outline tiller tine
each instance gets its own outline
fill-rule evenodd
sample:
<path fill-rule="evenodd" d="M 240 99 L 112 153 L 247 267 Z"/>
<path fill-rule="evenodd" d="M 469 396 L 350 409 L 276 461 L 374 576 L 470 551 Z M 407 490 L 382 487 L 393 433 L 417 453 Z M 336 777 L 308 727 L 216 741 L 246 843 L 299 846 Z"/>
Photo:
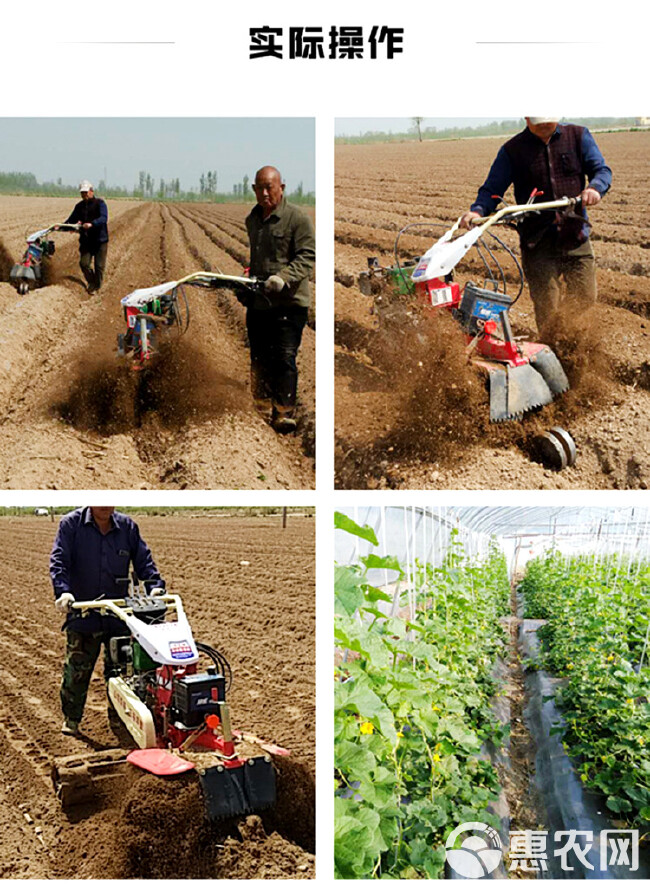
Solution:
<path fill-rule="evenodd" d="M 551 391 L 553 395 L 561 394 L 568 390 L 570 386 L 566 375 L 558 358 L 550 348 L 545 347 L 530 357 L 530 363 L 543 378 Z"/>
<path fill-rule="evenodd" d="M 245 763 L 236 767 L 227 767 L 220 765 L 206 769 L 199 776 L 204 796 L 207 815 L 210 820 L 224 820 L 258 812 L 274 805 L 276 800 L 276 782 L 274 766 L 269 756 L 259 756 L 247 759 Z"/>
<path fill-rule="evenodd" d="M 552 402 L 553 394 L 542 375 L 529 364 L 516 367 L 489 367 L 490 393 L 490 421 L 499 422 L 521 418 L 524 413 Z"/>

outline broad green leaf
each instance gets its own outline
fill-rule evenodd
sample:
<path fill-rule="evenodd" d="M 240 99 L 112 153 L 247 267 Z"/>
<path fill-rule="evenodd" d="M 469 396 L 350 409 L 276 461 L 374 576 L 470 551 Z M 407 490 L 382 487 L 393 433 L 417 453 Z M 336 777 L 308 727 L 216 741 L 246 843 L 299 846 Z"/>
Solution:
<path fill-rule="evenodd" d="M 398 559 L 392 556 L 379 556 L 372 553 L 364 557 L 361 557 L 361 562 L 365 565 L 367 569 L 382 569 L 396 571 L 401 576 L 404 574 Z"/>
<path fill-rule="evenodd" d="M 355 711 L 364 719 L 374 724 L 392 745 L 397 744 L 397 735 L 392 712 L 372 689 L 366 678 L 365 682 L 360 675 L 359 678 L 352 681 L 335 684 L 335 704 L 337 709 L 349 709 Z"/>
<path fill-rule="evenodd" d="M 341 566 L 335 566 L 335 614 L 345 614 L 352 616 L 358 608 L 362 606 L 364 602 L 364 590 L 363 592 L 364 579 L 349 567 Z"/>
<path fill-rule="evenodd" d="M 617 813 L 628 812 L 632 810 L 632 806 L 631 802 L 623 798 L 616 796 L 610 796 L 607 800 L 607 806 L 613 811 Z"/>
<path fill-rule="evenodd" d="M 378 543 L 374 530 L 368 525 L 360 526 L 350 518 L 342 513 L 336 511 L 334 517 L 334 523 L 335 529 L 340 529 L 366 540 L 376 546 Z"/>

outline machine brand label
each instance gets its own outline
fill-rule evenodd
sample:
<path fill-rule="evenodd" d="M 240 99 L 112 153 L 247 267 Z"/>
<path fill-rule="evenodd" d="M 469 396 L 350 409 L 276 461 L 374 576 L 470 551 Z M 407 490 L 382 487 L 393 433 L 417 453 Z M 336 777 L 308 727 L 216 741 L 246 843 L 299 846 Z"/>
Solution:
<path fill-rule="evenodd" d="M 475 317 L 479 317 L 487 319 L 496 318 L 506 310 L 506 306 L 502 306 L 489 301 L 477 299 L 475 303 L 473 314 Z"/>
<path fill-rule="evenodd" d="M 429 293 L 432 305 L 439 305 L 451 302 L 453 298 L 452 288 L 448 286 L 446 287 L 439 287 L 430 289 Z"/>
<path fill-rule="evenodd" d="M 412 277 L 415 278 L 419 276 L 426 271 L 428 265 L 428 261 L 421 261 L 417 266 L 413 273 L 412 272 Z"/>
<path fill-rule="evenodd" d="M 191 645 L 187 641 L 183 640 L 184 641 L 172 642 L 169 643 L 170 652 L 172 659 L 185 659 L 193 657 L 193 653 Z"/>

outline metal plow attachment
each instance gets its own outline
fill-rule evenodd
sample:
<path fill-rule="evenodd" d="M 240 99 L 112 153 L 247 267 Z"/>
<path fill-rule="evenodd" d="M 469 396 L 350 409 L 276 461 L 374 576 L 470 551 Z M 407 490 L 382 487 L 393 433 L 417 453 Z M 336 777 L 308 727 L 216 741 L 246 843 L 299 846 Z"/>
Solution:
<path fill-rule="evenodd" d="M 244 764 L 238 767 L 230 768 L 220 765 L 198 772 L 203 792 L 207 815 L 210 820 L 222 820 L 259 812 L 273 806 L 276 800 L 276 782 L 275 771 L 270 755 L 249 758 Z"/>
<path fill-rule="evenodd" d="M 490 421 L 497 422 L 519 419 L 528 411 L 544 406 L 552 402 L 554 394 L 542 375 L 529 364 L 518 367 L 489 365 L 490 397 Z"/>
<path fill-rule="evenodd" d="M 550 348 L 545 347 L 530 358 L 530 363 L 543 378 L 554 396 L 563 393 L 569 389 L 569 382 L 567 377 L 558 358 Z"/>

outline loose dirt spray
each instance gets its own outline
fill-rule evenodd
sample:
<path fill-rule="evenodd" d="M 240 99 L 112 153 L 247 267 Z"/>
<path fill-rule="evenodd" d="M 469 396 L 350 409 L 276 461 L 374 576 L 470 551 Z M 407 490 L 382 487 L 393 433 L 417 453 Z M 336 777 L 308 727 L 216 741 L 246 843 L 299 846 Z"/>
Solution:
<path fill-rule="evenodd" d="M 0 239 L 0 281 L 9 281 L 10 271 L 14 264 L 14 262 L 9 252 L 2 241 Z"/>
<path fill-rule="evenodd" d="M 125 433 L 141 425 L 145 417 L 156 418 L 164 428 L 177 429 L 192 421 L 219 417 L 224 413 L 239 410 L 246 402 L 244 385 L 225 376 L 215 369 L 208 357 L 198 350 L 189 339 L 178 339 L 163 344 L 159 353 L 144 370 L 132 371 L 130 362 L 118 360 L 114 352 L 94 357 L 83 356 L 72 370 L 72 380 L 68 392 L 53 409 L 68 423 L 81 431 L 94 431 L 107 435 Z"/>
<path fill-rule="evenodd" d="M 195 773 L 167 779 L 143 773 L 132 784 L 123 800 L 118 819 L 120 827 L 108 865 L 113 878 L 313 878 L 314 810 L 313 777 L 309 782 L 309 791 L 298 783 L 294 784 L 296 805 L 294 812 L 289 814 L 290 785 L 278 787 L 279 805 L 268 813 L 214 823 L 206 820 L 201 788 Z M 294 838 L 302 830 L 303 845 Z M 309 835 L 305 833 L 310 821 L 312 829 Z M 280 771 L 279 780 L 290 774 Z M 289 769 L 293 771 L 300 766 L 295 763 Z"/>
<path fill-rule="evenodd" d="M 378 332 L 368 332 L 364 350 L 382 372 L 386 390 L 396 394 L 384 419 L 390 431 L 373 442 L 372 449 L 352 454 L 340 476 L 345 478 L 345 486 L 366 486 L 369 474 L 382 475 L 389 461 L 415 458 L 445 464 L 461 460 L 463 453 L 480 441 L 492 447 L 506 448 L 513 445 L 528 452 L 535 437 L 554 425 L 567 426 L 586 410 L 606 405 L 611 397 L 612 368 L 602 344 L 602 326 L 595 312 L 566 305 L 557 315 L 541 339 L 555 351 L 568 376 L 571 389 L 542 410 L 528 413 L 522 420 L 494 424 L 489 422 L 489 397 L 486 377 L 467 360 L 465 336 L 456 321 L 446 312 L 431 312 L 403 302 L 390 303 L 382 310 Z"/>

